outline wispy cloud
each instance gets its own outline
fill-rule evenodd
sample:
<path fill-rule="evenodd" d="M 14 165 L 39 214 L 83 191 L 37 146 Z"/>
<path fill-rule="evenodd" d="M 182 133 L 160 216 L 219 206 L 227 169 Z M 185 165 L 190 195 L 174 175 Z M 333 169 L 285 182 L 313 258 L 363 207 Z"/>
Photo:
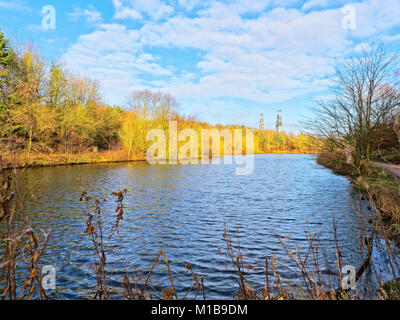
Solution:
<path fill-rule="evenodd" d="M 387 42 L 394 41 L 400 41 L 400 32 L 399 34 L 393 35 L 386 35 L 382 36 L 382 40 L 385 41 L 389 41 Z"/>
<path fill-rule="evenodd" d="M 174 12 L 174 8 L 172 6 L 165 4 L 159 0 L 112 0 L 116 11 L 114 19 L 128 19 L 139 20 L 147 18 L 158 21 L 169 16 Z"/>
<path fill-rule="evenodd" d="M 0 8 L 4 10 L 8 10 L 21 11 L 30 12 L 31 10 L 28 5 L 26 1 L 22 0 L 12 0 L 8 1 L 0 0 Z"/>
<path fill-rule="evenodd" d="M 328 1 L 326 0 L 309 0 L 311 1 L 307 1 L 302 7 L 302 10 L 305 11 L 315 8 L 323 8 L 328 6 Z"/>
<path fill-rule="evenodd" d="M 67 14 L 70 18 L 70 19 L 75 21 L 81 18 L 82 17 L 84 17 L 88 23 L 98 23 L 102 21 L 102 17 L 101 13 L 94 8 L 94 6 L 90 5 L 89 6 L 84 9 L 83 9 L 79 7 L 75 7 L 73 12 Z"/>

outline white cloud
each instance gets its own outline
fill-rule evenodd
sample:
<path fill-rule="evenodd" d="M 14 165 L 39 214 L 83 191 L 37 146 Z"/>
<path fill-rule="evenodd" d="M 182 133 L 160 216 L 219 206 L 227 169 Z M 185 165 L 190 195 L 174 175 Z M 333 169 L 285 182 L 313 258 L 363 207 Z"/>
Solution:
<path fill-rule="evenodd" d="M 354 52 L 359 53 L 363 52 L 368 51 L 371 49 L 371 45 L 370 44 L 365 42 L 362 42 L 358 44 L 353 48 Z"/>
<path fill-rule="evenodd" d="M 342 16 L 340 8 L 306 12 L 292 8 L 273 7 L 280 2 L 266 1 L 248 3 L 241 0 L 225 4 L 214 1 L 207 6 L 203 2 L 200 9 L 190 16 L 181 13 L 170 17 L 174 10 L 167 5 L 157 6 L 160 11 L 150 11 L 159 1 L 149 1 L 141 7 L 141 1 L 114 0 L 116 12 L 114 19 L 140 19 L 143 23 L 142 28 L 130 29 L 120 24 L 102 24 L 95 32 L 80 37 L 64 57 L 68 64 L 87 71 L 103 81 L 103 87 L 108 96 L 126 96 L 131 88 L 154 87 L 163 89 L 182 99 L 214 99 L 225 97 L 244 99 L 262 103 L 282 102 L 307 94 L 322 94 L 328 85 L 336 59 L 360 50 L 361 46 L 354 41 L 354 35 L 366 43 L 373 36 L 400 24 L 395 14 L 375 0 L 370 0 L 356 4 L 358 28 L 364 28 L 350 33 L 342 28 Z M 162 61 L 164 48 L 177 51 L 188 49 L 201 52 L 200 61 L 189 70 L 180 67 L 180 63 Z M 187 6 L 188 10 L 201 5 L 196 2 L 180 1 L 181 6 Z M 365 19 L 369 19 L 374 28 L 365 25 Z M 395 0 L 386 0 L 396 9 Z M 157 55 L 152 54 L 152 48 L 158 48 Z M 246 18 L 246 13 L 253 13 L 250 18 Z M 263 9 L 272 5 L 268 12 Z"/>
<path fill-rule="evenodd" d="M 77 42 L 69 48 L 68 52 L 62 57 L 62 62 L 69 66 L 74 72 L 83 71 L 102 82 L 102 86 L 108 97 L 120 102 L 129 92 L 134 87 L 142 84 L 143 81 L 139 80 L 144 74 L 150 74 L 154 76 L 171 76 L 172 72 L 170 68 L 162 67 L 157 63 L 155 58 L 151 54 L 143 52 L 140 42 L 140 36 L 138 31 L 134 30 L 128 30 L 125 26 L 117 24 L 102 24 L 95 32 L 86 35 L 80 36 Z"/>
<path fill-rule="evenodd" d="M 382 40 L 385 41 L 399 41 L 400 39 L 400 34 L 396 34 L 398 35 L 388 35 L 382 36 Z"/>
<path fill-rule="evenodd" d="M 159 0 L 112 0 L 116 11 L 114 19 L 121 19 L 119 20 L 128 19 L 139 20 L 148 17 L 153 20 L 157 21 L 167 17 L 174 12 L 174 8 L 170 6 L 165 4 Z"/>
<path fill-rule="evenodd" d="M 21 11 L 30 12 L 31 10 L 28 5 L 26 1 L 22 0 L 18 0 L 8 1 L 0 0 L 0 7 L 1 9 L 10 10 Z"/>
<path fill-rule="evenodd" d="M 326 88 L 325 77 L 333 71 L 334 58 L 349 49 L 351 42 L 346 39 L 346 35 L 340 24 L 341 20 L 340 11 L 334 10 L 305 14 L 293 9 L 277 8 L 255 19 L 244 20 L 239 14 L 225 9 L 219 4 L 208 10 L 201 11 L 201 15 L 195 18 L 179 17 L 172 18 L 161 24 L 147 24 L 141 29 L 142 43 L 162 47 L 193 48 L 208 52 L 197 66 L 202 78 L 197 82 L 177 83 L 169 80 L 164 87 L 178 96 L 189 97 L 216 97 L 227 96 L 241 98 L 248 98 L 261 102 L 273 102 L 286 100 L 298 95 Z M 225 19 L 220 19 L 225 11 Z"/>
<path fill-rule="evenodd" d="M 200 5 L 202 1 L 200 0 L 178 0 L 178 4 L 183 8 L 188 11 L 189 11 L 193 10 L 196 6 Z"/>
<path fill-rule="evenodd" d="M 123 0 L 113 0 L 113 2 L 116 12 L 114 18 L 115 19 L 129 19 L 138 20 L 142 18 L 142 16 L 139 11 L 133 8 L 125 6 Z"/>
<path fill-rule="evenodd" d="M 388 31 L 392 28 L 400 25 L 400 17 L 398 13 L 400 10 L 400 1 L 396 0 L 371 0 L 360 3 L 354 3 L 353 5 L 356 11 L 356 29 L 354 30 L 352 35 L 360 38 L 365 38 L 375 36 Z"/>
<path fill-rule="evenodd" d="M 74 11 L 70 13 L 66 14 L 73 20 L 77 20 L 82 17 L 86 17 L 85 18 L 88 23 L 98 23 L 102 21 L 102 17 L 101 13 L 96 10 L 91 4 L 87 8 L 83 9 L 79 7 L 75 7 Z"/>
<path fill-rule="evenodd" d="M 311 1 L 307 1 L 302 7 L 302 10 L 305 11 L 315 8 L 327 7 L 328 5 L 328 1 L 326 0 L 309 0 Z"/>

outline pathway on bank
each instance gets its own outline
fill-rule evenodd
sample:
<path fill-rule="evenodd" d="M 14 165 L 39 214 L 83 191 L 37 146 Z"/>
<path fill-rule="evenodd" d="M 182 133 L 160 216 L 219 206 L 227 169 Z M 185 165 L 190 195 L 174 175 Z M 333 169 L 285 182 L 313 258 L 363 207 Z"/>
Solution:
<path fill-rule="evenodd" d="M 371 162 L 374 164 L 382 167 L 391 172 L 395 175 L 396 179 L 400 180 L 400 165 L 396 165 L 383 163 L 377 162 Z"/>

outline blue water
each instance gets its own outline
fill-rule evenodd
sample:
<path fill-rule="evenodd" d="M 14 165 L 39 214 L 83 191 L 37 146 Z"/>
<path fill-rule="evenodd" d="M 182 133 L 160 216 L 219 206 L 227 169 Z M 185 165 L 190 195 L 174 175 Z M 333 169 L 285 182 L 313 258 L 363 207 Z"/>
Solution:
<path fill-rule="evenodd" d="M 223 239 L 224 227 L 233 235 L 233 243 L 237 244 L 236 235 L 240 240 L 242 254 L 255 264 L 265 264 L 265 258 L 275 256 L 281 261 L 286 261 L 286 251 L 280 244 L 283 237 L 290 237 L 291 247 L 304 251 L 307 246 L 306 233 L 309 227 L 311 231 L 320 233 L 321 244 L 324 248 L 324 262 L 320 262 L 322 271 L 326 274 L 337 271 L 333 231 L 333 216 L 338 223 L 337 232 L 342 255 L 346 264 L 356 265 L 360 264 L 358 235 L 351 227 L 357 216 L 354 206 L 355 193 L 348 180 L 317 164 L 313 155 L 255 155 L 254 174 L 246 176 L 235 176 L 235 165 L 173 165 L 151 166 L 146 163 L 103 164 L 31 169 L 26 172 L 26 187 L 31 189 L 37 199 L 29 210 L 32 220 L 43 229 L 52 231 L 45 262 L 57 266 L 57 289 L 52 297 L 67 299 L 83 298 L 92 294 L 95 284 L 95 272 L 89 268 L 94 258 L 90 240 L 84 233 L 86 225 L 85 203 L 78 201 L 83 190 L 95 198 L 109 200 L 102 204 L 105 225 L 109 227 L 115 216 L 114 210 L 116 205 L 110 192 L 126 189 L 124 220 L 120 223 L 120 233 L 115 236 L 108 254 L 107 270 L 115 281 L 110 283 L 119 288 L 118 280 L 126 273 L 141 269 L 144 274 L 151 266 L 162 248 L 169 260 L 178 293 L 181 297 L 191 285 L 190 275 L 185 272 L 185 264 L 190 262 L 194 271 L 204 277 L 205 294 L 207 299 L 232 299 L 238 290 L 236 276 L 229 272 L 229 259 L 218 251 L 224 252 L 225 244 Z M 161 260 L 152 277 L 156 290 L 170 286 L 168 273 Z M 265 272 L 257 268 L 249 277 L 256 287 L 262 288 L 265 283 Z M 281 273 L 283 279 L 297 280 L 298 274 L 284 268 Z"/>

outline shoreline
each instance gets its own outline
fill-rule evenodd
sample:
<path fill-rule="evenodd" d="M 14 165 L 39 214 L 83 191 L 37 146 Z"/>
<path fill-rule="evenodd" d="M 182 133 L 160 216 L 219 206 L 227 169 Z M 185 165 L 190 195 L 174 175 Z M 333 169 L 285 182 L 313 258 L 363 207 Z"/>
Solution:
<path fill-rule="evenodd" d="M 9 170 L 12 169 L 37 168 L 71 166 L 79 165 L 96 164 L 119 163 L 124 163 L 147 162 L 145 155 L 137 155 L 132 159 L 128 159 L 124 151 L 122 150 L 117 150 L 115 151 L 91 152 L 79 154 L 57 154 L 51 155 L 37 154 L 32 156 L 29 161 L 23 160 L 24 156 L 20 156 L 17 160 L 8 159 L 4 161 L 3 169 Z M 283 151 L 281 152 L 273 152 L 255 153 L 252 155 L 265 154 L 296 154 L 300 155 L 305 154 L 318 155 L 318 152 L 297 152 Z"/>
<path fill-rule="evenodd" d="M 371 162 L 371 168 L 372 172 L 371 176 L 363 177 L 357 174 L 353 168 L 346 164 L 344 160 L 337 155 L 333 154 L 321 153 L 316 160 L 317 163 L 330 170 L 335 174 L 343 176 L 347 178 L 352 186 L 359 191 L 364 198 L 374 207 L 379 217 L 379 224 L 373 228 L 378 228 L 378 232 L 382 234 L 384 239 L 391 241 L 395 247 L 400 248 L 400 227 L 399 223 L 400 215 L 400 192 L 398 191 L 400 187 L 398 166 L 387 164 Z M 393 294 L 398 295 L 400 291 L 400 279 L 395 276 L 390 280 L 385 282 L 380 290 L 390 297 Z M 369 265 L 372 254 L 372 250 L 373 246 L 371 246 L 368 256 L 359 270 L 364 270 Z"/>
<path fill-rule="evenodd" d="M 321 153 L 317 159 L 317 163 L 332 171 L 334 173 L 345 177 L 349 180 L 353 187 L 357 189 L 367 200 L 381 215 L 382 223 L 387 230 L 389 239 L 393 241 L 396 246 L 400 249 L 400 229 L 399 225 L 400 215 L 400 188 L 400 182 L 396 173 L 389 169 L 390 165 L 382 165 L 378 163 L 371 162 L 371 174 L 367 177 L 362 177 L 355 172 L 355 169 L 345 163 L 343 159 L 338 155 L 326 153 Z"/>

